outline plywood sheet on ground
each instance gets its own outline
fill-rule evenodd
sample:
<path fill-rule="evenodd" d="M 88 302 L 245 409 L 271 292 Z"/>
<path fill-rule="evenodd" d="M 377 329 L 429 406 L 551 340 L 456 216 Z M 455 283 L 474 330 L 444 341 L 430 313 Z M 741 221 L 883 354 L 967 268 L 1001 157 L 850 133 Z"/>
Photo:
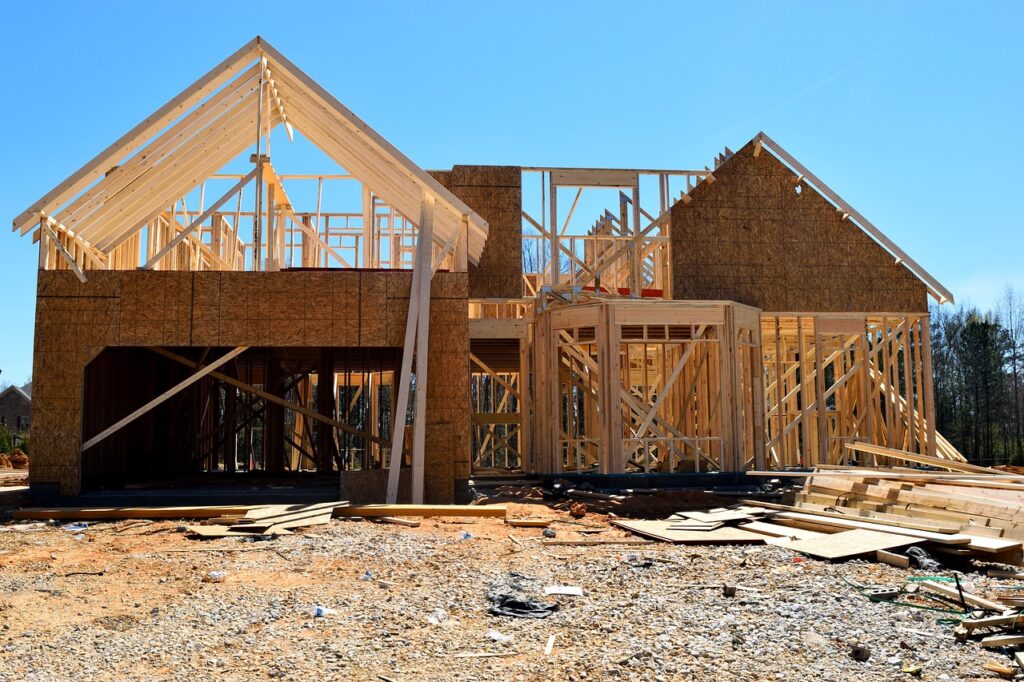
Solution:
<path fill-rule="evenodd" d="M 723 527 L 707 531 L 673 530 L 669 527 L 675 522 L 670 521 L 646 520 L 629 521 L 621 520 L 613 520 L 612 524 L 636 534 L 668 542 L 680 544 L 761 544 L 765 542 L 765 536 L 736 528 L 728 527 Z"/>
<path fill-rule="evenodd" d="M 890 549 L 920 543 L 921 539 L 864 529 L 854 529 L 820 537 L 795 540 L 784 545 L 788 548 L 820 559 L 839 559 L 873 553 L 881 549 Z"/>

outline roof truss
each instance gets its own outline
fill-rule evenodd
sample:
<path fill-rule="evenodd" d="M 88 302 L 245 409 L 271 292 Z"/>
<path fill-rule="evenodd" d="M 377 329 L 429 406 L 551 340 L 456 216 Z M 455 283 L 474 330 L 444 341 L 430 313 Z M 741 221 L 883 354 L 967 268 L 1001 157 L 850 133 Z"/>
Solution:
<path fill-rule="evenodd" d="M 106 254 L 160 215 L 174 200 L 186 194 L 256 142 L 258 121 L 265 121 L 264 133 L 283 123 L 291 138 L 293 126 L 315 145 L 403 215 L 415 221 L 426 196 L 435 202 L 433 232 L 436 243 L 449 246 L 465 233 L 469 261 L 477 263 L 487 236 L 487 223 L 260 37 L 256 37 L 157 111 L 19 215 L 12 225 L 24 235 L 52 217 L 89 245 Z"/>

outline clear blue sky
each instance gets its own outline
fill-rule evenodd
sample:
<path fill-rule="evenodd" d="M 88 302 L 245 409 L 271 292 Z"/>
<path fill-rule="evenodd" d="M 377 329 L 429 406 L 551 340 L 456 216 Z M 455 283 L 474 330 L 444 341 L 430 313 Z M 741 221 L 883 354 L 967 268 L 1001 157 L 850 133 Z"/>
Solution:
<path fill-rule="evenodd" d="M 2 36 L 7 102 L 0 112 L 3 185 L 0 202 L 2 225 L 255 34 L 261 34 L 422 167 L 440 168 L 462 163 L 630 167 L 702 167 L 726 146 L 736 149 L 762 128 L 867 216 L 961 299 L 988 308 L 1008 283 L 1024 289 L 1022 86 L 1024 3 L 882 2 L 514 2 L 198 2 L 5 2 Z M 0 267 L 4 296 L 3 331 L 0 335 L 0 380 L 20 383 L 30 375 L 37 250 L 7 229 L 0 229 Z"/>

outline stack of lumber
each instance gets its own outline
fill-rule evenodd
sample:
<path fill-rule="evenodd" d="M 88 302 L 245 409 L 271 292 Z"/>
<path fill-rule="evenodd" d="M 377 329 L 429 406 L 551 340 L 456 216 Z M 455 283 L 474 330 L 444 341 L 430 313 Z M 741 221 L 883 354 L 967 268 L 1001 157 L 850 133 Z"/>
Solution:
<path fill-rule="evenodd" d="M 791 505 L 756 503 L 776 511 L 771 520 L 777 524 L 826 533 L 865 530 L 913 538 L 940 552 L 1020 564 L 1024 529 L 1024 476 L 1008 474 L 998 470 L 870 445 L 855 443 L 848 446 L 851 451 L 869 455 L 879 462 L 890 459 L 930 465 L 944 471 L 891 467 L 824 467 L 812 472 L 798 474 L 806 478 L 803 487 L 795 494 Z"/>
<path fill-rule="evenodd" d="M 291 534 L 292 530 L 329 523 L 336 510 L 345 508 L 349 503 L 342 501 L 315 504 L 271 505 L 250 508 L 241 516 L 223 516 L 210 519 L 207 524 L 186 527 L 190 533 L 203 538 L 214 538 L 240 536 L 273 536 Z"/>

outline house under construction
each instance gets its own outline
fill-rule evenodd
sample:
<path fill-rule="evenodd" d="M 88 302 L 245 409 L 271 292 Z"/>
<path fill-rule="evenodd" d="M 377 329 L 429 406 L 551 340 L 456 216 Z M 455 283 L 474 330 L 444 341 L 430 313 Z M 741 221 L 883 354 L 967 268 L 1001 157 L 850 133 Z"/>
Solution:
<path fill-rule="evenodd" d="M 934 429 L 927 303 L 952 301 L 953 294 L 765 133 L 699 168 L 650 170 L 456 165 L 451 170 L 424 172 L 276 50 L 256 37 L 15 218 L 14 229 L 39 243 L 31 482 L 35 490 L 65 494 L 182 480 L 280 478 L 339 481 L 346 500 L 451 502 L 462 498 L 469 478 L 498 472 L 606 474 L 720 472 L 847 463 L 846 441 L 863 441 L 951 459 L 963 459 Z M 333 173 L 282 166 L 292 139 L 315 146 L 333 165 Z"/>

